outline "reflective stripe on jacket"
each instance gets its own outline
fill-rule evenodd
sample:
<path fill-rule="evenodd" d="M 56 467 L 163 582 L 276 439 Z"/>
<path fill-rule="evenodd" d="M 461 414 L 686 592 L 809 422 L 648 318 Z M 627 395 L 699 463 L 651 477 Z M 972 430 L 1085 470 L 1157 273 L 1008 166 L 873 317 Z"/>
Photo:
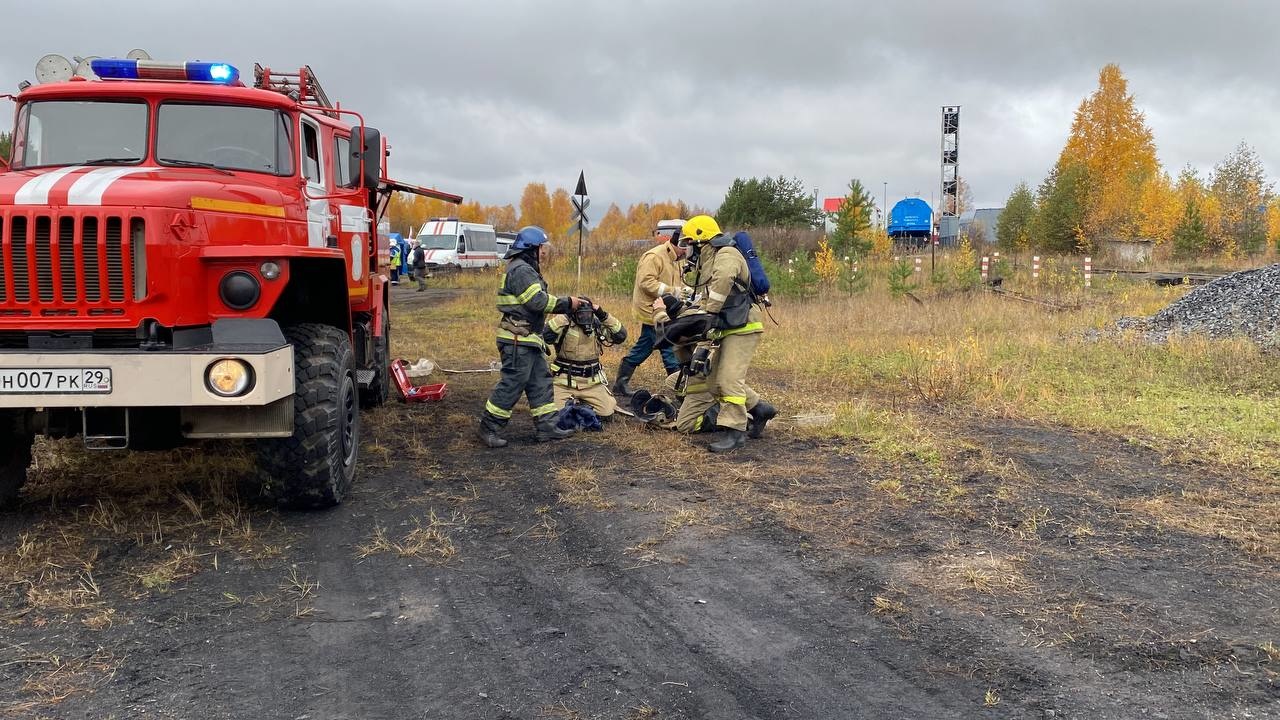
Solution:
<path fill-rule="evenodd" d="M 589 334 L 571 320 L 568 315 L 557 314 L 547 320 L 544 338 L 555 347 L 555 356 L 549 366 L 558 384 L 573 388 L 587 387 L 605 381 L 602 372 L 597 372 L 592 378 L 570 377 L 559 373 L 561 363 L 581 367 L 594 363 L 598 364 L 603 352 L 603 343 L 597 332 Z M 598 333 L 608 333 L 610 342 L 616 342 L 622 329 L 622 322 L 608 313 L 600 324 Z"/>
<path fill-rule="evenodd" d="M 534 267 L 518 256 L 508 262 L 497 292 L 496 307 L 503 317 L 496 336 L 499 342 L 533 345 L 540 347 L 546 347 L 541 336 L 546 315 L 567 312 L 571 306 L 570 297 L 559 298 L 548 293 L 545 281 Z"/>

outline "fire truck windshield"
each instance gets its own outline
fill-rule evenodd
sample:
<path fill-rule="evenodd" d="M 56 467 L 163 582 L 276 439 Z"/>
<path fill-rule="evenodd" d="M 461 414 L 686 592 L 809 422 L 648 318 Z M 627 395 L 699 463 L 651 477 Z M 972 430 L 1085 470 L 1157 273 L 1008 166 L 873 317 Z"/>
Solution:
<path fill-rule="evenodd" d="M 147 105 L 139 101 L 110 102 L 106 101 L 38 101 L 24 104 L 19 118 L 16 136 L 15 168 L 28 168 L 59 165 L 97 164 L 137 164 L 145 158 L 147 147 Z"/>
<path fill-rule="evenodd" d="M 193 165 L 201 164 L 223 169 L 241 170 L 289 176 L 293 172 L 292 149 L 289 117 L 284 113 L 270 109 L 242 106 L 178 103 L 160 104 L 157 120 L 156 157 L 158 164 Z"/>

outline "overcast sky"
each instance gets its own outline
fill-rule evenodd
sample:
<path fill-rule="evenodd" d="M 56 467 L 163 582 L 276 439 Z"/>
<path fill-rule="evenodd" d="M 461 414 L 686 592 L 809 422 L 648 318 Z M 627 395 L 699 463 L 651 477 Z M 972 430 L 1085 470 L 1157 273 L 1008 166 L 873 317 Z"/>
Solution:
<path fill-rule="evenodd" d="M 594 207 L 677 198 L 714 209 L 734 177 L 796 175 L 823 196 L 840 195 L 850 178 L 859 178 L 879 199 L 887 182 L 889 203 L 916 194 L 929 201 L 939 186 L 940 106 L 961 104 L 960 166 L 980 206 L 1000 206 L 1018 180 L 1036 186 L 1059 154 L 1078 102 L 1095 88 L 1100 67 L 1118 62 L 1154 132 L 1161 160 L 1172 173 L 1188 163 L 1207 171 L 1243 139 L 1256 148 L 1273 178 L 1280 167 L 1279 3 L 1240 0 L 908 2 L 630 0 L 417 2 L 406 1 L 144 0 L 47 3 L 16 0 L 6 4 L 6 38 L 0 50 L 0 86 L 12 92 L 43 54 L 120 56 L 138 46 L 157 59 L 226 60 L 250 77 L 254 61 L 282 69 L 309 63 L 332 98 L 363 114 L 393 142 L 392 174 L 400 179 L 439 187 L 488 204 L 515 202 L 529 180 L 572 189 L 580 168 L 585 170 Z"/>

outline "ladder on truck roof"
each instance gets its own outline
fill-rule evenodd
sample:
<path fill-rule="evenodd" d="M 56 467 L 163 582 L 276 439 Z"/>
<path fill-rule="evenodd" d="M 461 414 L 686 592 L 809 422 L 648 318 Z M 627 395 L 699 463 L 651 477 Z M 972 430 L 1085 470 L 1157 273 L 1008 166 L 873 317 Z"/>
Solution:
<path fill-rule="evenodd" d="M 312 104 L 327 108 L 335 108 L 321 86 L 309 66 L 303 66 L 296 73 L 276 72 L 255 62 L 254 70 L 255 84 L 256 88 L 274 91 L 285 95 L 302 104 Z M 335 111 L 328 111 L 324 113 L 336 119 L 340 114 Z"/>

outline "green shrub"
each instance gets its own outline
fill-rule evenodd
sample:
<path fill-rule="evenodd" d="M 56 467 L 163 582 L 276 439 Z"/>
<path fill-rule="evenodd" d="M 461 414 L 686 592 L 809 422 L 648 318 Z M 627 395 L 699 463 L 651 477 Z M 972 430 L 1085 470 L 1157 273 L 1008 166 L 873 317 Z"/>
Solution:
<path fill-rule="evenodd" d="M 861 267 L 857 261 L 842 263 L 837 283 L 840 290 L 850 295 L 861 293 L 870 286 L 870 277 L 866 269 Z"/>
<path fill-rule="evenodd" d="M 772 285 L 771 294 L 803 298 L 814 297 L 818 294 L 820 279 L 814 267 L 812 258 L 806 253 L 798 251 L 784 262 L 775 265 L 771 260 L 763 260 Z"/>
<path fill-rule="evenodd" d="M 896 260 L 889 266 L 888 275 L 888 286 L 891 293 L 894 297 L 899 297 L 911 291 L 915 287 L 911 281 L 914 270 L 913 263 L 910 258 Z"/>
<path fill-rule="evenodd" d="M 604 283 L 606 288 L 612 293 L 618 295 L 628 295 L 632 292 L 639 258 L 633 255 L 628 255 L 619 260 L 615 260 L 605 276 Z"/>

